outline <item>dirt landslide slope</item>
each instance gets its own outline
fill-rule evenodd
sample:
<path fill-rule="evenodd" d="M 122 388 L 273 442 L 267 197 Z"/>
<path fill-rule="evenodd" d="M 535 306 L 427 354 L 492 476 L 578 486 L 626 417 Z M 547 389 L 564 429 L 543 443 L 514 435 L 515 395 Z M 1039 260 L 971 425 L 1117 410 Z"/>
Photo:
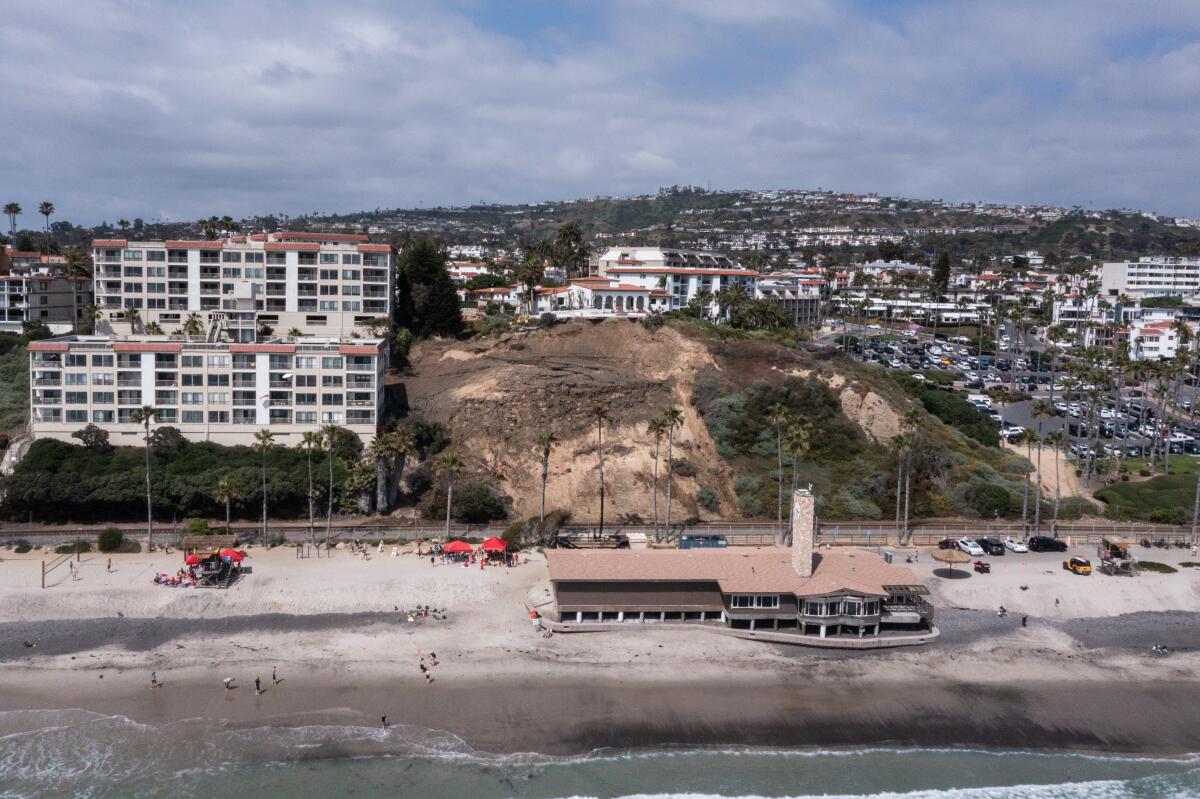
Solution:
<path fill-rule="evenodd" d="M 453 450 L 463 458 L 469 473 L 494 476 L 514 501 L 513 518 L 525 518 L 538 512 L 541 462 L 536 437 L 547 429 L 559 439 L 551 454 L 546 509 L 569 509 L 576 520 L 595 520 L 599 514 L 595 423 L 590 411 L 598 403 L 607 403 L 612 421 L 605 427 L 606 516 L 613 521 L 634 515 L 650 520 L 652 505 L 653 439 L 645 432 L 648 421 L 672 403 L 684 411 L 685 423 L 677 434 L 676 457 L 697 467 L 695 477 L 676 477 L 676 518 L 705 515 L 692 499 L 701 483 L 711 485 L 727 508 L 734 506 L 731 470 L 716 453 L 705 426 L 688 402 L 691 383 L 698 369 L 712 366 L 713 361 L 703 343 L 690 341 L 666 327 L 651 331 L 627 320 L 574 321 L 548 329 L 468 341 L 426 341 L 411 352 L 412 373 L 403 377 L 412 409 L 449 427 Z M 660 515 L 665 501 L 665 483 L 660 486 Z"/>
<path fill-rule="evenodd" d="M 465 341 L 424 341 L 410 353 L 411 371 L 403 376 L 411 409 L 448 427 L 454 451 L 465 461 L 467 477 L 490 476 L 514 499 L 512 518 L 526 518 L 538 513 L 541 463 L 535 438 L 546 429 L 559 439 L 551 454 L 546 509 L 568 509 L 576 521 L 593 521 L 599 516 L 595 423 L 590 411 L 598 403 L 607 403 L 612 419 L 605 429 L 606 518 L 616 521 L 636 516 L 649 521 L 652 513 L 653 438 L 646 431 L 647 423 L 669 404 L 681 408 L 686 421 L 677 435 L 675 458 L 688 464 L 675 482 L 674 518 L 716 518 L 694 502 L 699 486 L 711 485 L 724 509 L 737 508 L 731 467 L 719 456 L 706 427 L 689 400 L 697 373 L 716 370 L 740 385 L 762 378 L 774 383 L 788 375 L 808 376 L 789 350 L 767 342 L 746 342 L 732 349 L 687 337 L 669 326 L 648 330 L 634 321 L 612 319 L 600 321 L 574 321 L 543 330 Z M 897 414 L 885 400 L 835 376 L 820 375 L 840 395 L 847 414 L 877 440 L 885 440 L 896 426 Z M 659 518 L 665 506 L 665 440 L 660 465 Z"/>

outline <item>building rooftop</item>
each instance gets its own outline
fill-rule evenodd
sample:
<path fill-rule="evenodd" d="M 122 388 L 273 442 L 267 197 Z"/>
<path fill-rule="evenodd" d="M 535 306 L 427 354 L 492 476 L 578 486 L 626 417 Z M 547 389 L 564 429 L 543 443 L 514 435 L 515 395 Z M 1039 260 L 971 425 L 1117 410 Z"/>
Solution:
<path fill-rule="evenodd" d="M 813 555 L 814 570 L 811 578 L 800 577 L 791 564 L 791 547 L 616 550 L 547 550 L 551 581 L 579 582 L 648 581 L 653 582 L 716 581 L 723 593 L 790 593 L 799 597 L 824 595 L 843 590 L 866 596 L 888 596 L 890 587 L 920 585 L 914 573 L 906 567 L 888 564 L 875 552 L 851 547 L 821 550 Z"/>

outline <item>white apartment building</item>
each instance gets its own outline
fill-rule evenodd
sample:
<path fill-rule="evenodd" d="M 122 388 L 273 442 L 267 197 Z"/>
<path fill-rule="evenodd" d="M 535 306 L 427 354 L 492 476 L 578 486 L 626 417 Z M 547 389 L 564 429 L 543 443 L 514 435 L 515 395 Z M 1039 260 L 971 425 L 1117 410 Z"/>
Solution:
<path fill-rule="evenodd" d="M 1200 257 L 1181 257 L 1145 256 L 1136 261 L 1106 262 L 1101 269 L 1101 291 L 1104 296 L 1115 298 L 1124 295 L 1136 299 L 1157 296 L 1175 296 L 1190 297 L 1200 295 Z"/>
<path fill-rule="evenodd" d="M 365 235 L 277 231 L 212 241 L 170 241 L 148 242 L 108 239 L 93 241 L 95 298 L 104 315 L 97 329 L 132 330 L 126 312 L 136 308 L 142 326 L 153 323 L 169 334 L 181 328 L 190 313 L 199 313 L 208 339 L 226 338 L 241 342 L 255 341 L 258 328 L 270 328 L 273 334 L 282 336 L 295 329 L 301 334 L 342 338 L 363 334 L 370 320 L 390 316 L 393 305 L 395 255 L 390 245 L 370 243 Z"/>
<path fill-rule="evenodd" d="M 156 425 L 176 426 L 187 439 L 230 445 L 249 445 L 258 429 L 270 428 L 282 446 L 296 445 L 303 433 L 331 424 L 348 428 L 366 441 L 376 433 L 382 417 L 384 396 L 385 343 L 381 339 L 338 340 L 317 338 L 256 343 L 178 341 L 165 338 L 122 339 L 103 336 L 67 336 L 31 342 L 28 347 L 30 361 L 31 437 L 73 441 L 70 435 L 91 422 L 109 432 L 113 445 L 140 445 L 143 429 L 131 419 L 135 409 L 149 405 L 159 410 Z"/>
<path fill-rule="evenodd" d="M 63 256 L 17 251 L 9 246 L 0 248 L 0 330 L 8 332 L 21 332 L 25 322 L 40 322 L 56 333 L 72 332 L 76 325 L 84 322 L 83 309 L 93 302 L 93 283 L 86 277 L 67 276 L 67 262 Z"/>
<path fill-rule="evenodd" d="M 599 275 L 625 284 L 666 291 L 671 295 L 670 309 L 684 308 L 695 295 L 704 292 L 714 293 L 738 285 L 750 298 L 755 296 L 759 273 L 742 268 L 737 262 L 722 254 L 707 252 L 654 247 L 642 248 L 626 248 L 616 247 L 608 249 L 598 260 Z"/>

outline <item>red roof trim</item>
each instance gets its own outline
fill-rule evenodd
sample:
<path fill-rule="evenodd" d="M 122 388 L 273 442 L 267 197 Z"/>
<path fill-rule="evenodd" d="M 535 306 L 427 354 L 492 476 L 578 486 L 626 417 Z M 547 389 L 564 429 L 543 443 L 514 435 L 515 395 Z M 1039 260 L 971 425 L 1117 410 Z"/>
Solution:
<path fill-rule="evenodd" d="M 278 231 L 270 235 L 276 240 L 288 238 L 303 241 L 325 241 L 334 242 L 365 243 L 369 242 L 369 236 L 361 234 L 323 233 L 305 232 Z"/>
<path fill-rule="evenodd" d="M 699 267 L 695 268 L 663 267 L 613 267 L 606 270 L 610 273 L 632 274 L 637 273 L 700 275 L 721 275 L 753 277 L 757 278 L 761 277 L 760 273 L 745 270 L 710 268 Z"/>
<path fill-rule="evenodd" d="M 282 354 L 290 354 L 296 352 L 296 345 L 292 344 L 243 344 L 231 343 L 228 348 L 231 353 L 259 353 Z"/>
<path fill-rule="evenodd" d="M 389 253 L 393 251 L 390 245 L 382 244 L 359 244 L 357 248 L 358 252 L 371 253 Z"/>
<path fill-rule="evenodd" d="M 92 242 L 92 248 L 109 247 L 123 248 L 128 245 L 128 241 L 125 239 L 97 239 Z"/>
<path fill-rule="evenodd" d="M 64 342 L 34 341 L 27 344 L 27 350 L 31 352 L 65 352 L 69 350 L 69 345 Z"/>
<path fill-rule="evenodd" d="M 218 250 L 222 249 L 223 241 L 193 240 L 169 240 L 164 243 L 167 249 L 188 249 L 211 250 Z"/>
<path fill-rule="evenodd" d="M 305 252 L 319 252 L 321 244 L 315 243 L 289 242 L 268 242 L 264 244 L 264 250 L 271 252 L 284 252 L 288 251 Z"/>
<path fill-rule="evenodd" d="M 376 345 L 339 345 L 338 350 L 339 354 L 346 355 L 378 355 L 380 351 L 380 346 Z"/>
<path fill-rule="evenodd" d="M 160 341 L 153 342 L 114 342 L 112 348 L 114 352 L 145 352 L 149 353 L 164 352 L 180 352 L 182 349 L 182 343 L 178 342 Z"/>

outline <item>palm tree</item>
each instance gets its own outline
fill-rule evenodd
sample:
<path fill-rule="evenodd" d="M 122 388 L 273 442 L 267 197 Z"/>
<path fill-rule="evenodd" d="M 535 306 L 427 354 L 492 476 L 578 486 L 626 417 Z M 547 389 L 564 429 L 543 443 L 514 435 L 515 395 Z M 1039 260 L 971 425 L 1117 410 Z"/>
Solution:
<path fill-rule="evenodd" d="M 334 499 L 334 449 L 338 432 L 337 426 L 332 424 L 324 427 L 321 432 L 322 442 L 326 445 L 328 460 L 328 491 L 327 514 L 325 537 L 327 543 L 331 534 L 332 518 Z"/>
<path fill-rule="evenodd" d="M 10 228 L 10 236 L 14 249 L 16 248 L 17 218 L 22 214 L 23 210 L 19 203 L 13 202 L 4 204 L 3 213 L 8 217 Z"/>
<path fill-rule="evenodd" d="M 901 429 L 906 432 L 906 440 L 910 443 L 906 448 L 905 491 L 903 529 L 903 543 L 907 544 L 910 536 L 909 531 L 909 521 L 911 506 L 911 482 L 913 454 L 919 442 L 919 432 L 924 419 L 922 412 L 914 407 L 905 412 L 901 417 L 900 422 Z"/>
<path fill-rule="evenodd" d="M 274 434 L 270 429 L 264 428 L 255 433 L 255 438 L 254 448 L 260 452 L 261 456 L 262 515 L 262 535 L 264 544 L 268 541 L 268 501 L 267 478 L 267 455 L 275 447 Z"/>
<path fill-rule="evenodd" d="M 607 405 L 603 403 L 596 403 L 591 410 L 591 416 L 596 420 L 598 440 L 597 447 L 599 487 L 599 533 L 603 535 L 604 523 L 605 499 L 604 464 L 603 433 L 604 424 L 610 419 Z"/>
<path fill-rule="evenodd" d="M 1059 429 L 1048 434 L 1046 440 L 1055 453 L 1055 500 L 1052 521 L 1052 530 L 1057 537 L 1057 523 L 1059 512 L 1061 496 L 1061 477 L 1060 473 L 1061 453 L 1067 449 L 1067 437 L 1063 430 Z"/>
<path fill-rule="evenodd" d="M 658 489 L 658 470 L 661 442 L 667 426 L 662 416 L 657 416 L 648 425 L 648 433 L 654 437 L 654 456 L 653 479 L 652 508 L 652 522 L 656 541 L 659 540 L 658 513 L 657 507 Z"/>
<path fill-rule="evenodd" d="M 100 307 L 94 304 L 86 304 L 83 309 L 83 319 L 88 321 L 92 332 L 95 332 L 95 322 L 102 318 L 103 313 Z"/>
<path fill-rule="evenodd" d="M 302 333 L 297 327 L 293 327 L 288 330 L 287 335 L 288 340 L 294 340 L 302 336 Z"/>
<path fill-rule="evenodd" d="M 147 547 L 149 551 L 153 551 L 153 525 L 152 502 L 151 463 L 151 448 L 150 423 L 157 420 L 158 410 L 152 406 L 147 405 L 133 410 L 131 414 L 131 421 L 136 424 L 144 425 L 145 459 L 145 476 L 148 534 Z"/>
<path fill-rule="evenodd" d="M 896 489 L 895 528 L 898 541 L 901 536 L 901 526 L 903 489 L 903 479 L 905 467 L 905 456 L 909 446 L 909 440 L 902 432 L 891 437 L 890 446 L 892 454 L 896 459 L 897 471 Z"/>
<path fill-rule="evenodd" d="M 538 436 L 537 441 L 541 454 L 542 461 L 540 505 L 539 514 L 539 522 L 544 524 L 545 516 L 545 499 L 548 476 L 549 460 L 552 448 L 557 439 L 551 431 L 542 431 Z"/>
<path fill-rule="evenodd" d="M 682 427 L 684 420 L 683 412 L 676 406 L 670 406 L 662 412 L 662 417 L 666 427 L 668 448 L 666 460 L 667 470 L 667 490 L 664 531 L 669 540 L 671 533 L 671 515 L 673 495 L 673 474 L 674 470 L 673 453 L 673 445 L 676 428 Z"/>
<path fill-rule="evenodd" d="M 1040 535 L 1041 510 L 1042 496 L 1043 492 L 1042 467 L 1041 457 L 1045 439 L 1043 432 L 1043 426 L 1045 419 L 1050 418 L 1054 413 L 1053 407 L 1047 400 L 1035 400 L 1032 406 L 1032 416 L 1037 422 L 1037 438 L 1038 442 L 1037 465 L 1037 482 L 1034 529 L 1036 535 Z"/>
<path fill-rule="evenodd" d="M 125 319 L 130 325 L 130 333 L 137 333 L 141 325 L 141 316 L 140 312 L 137 308 L 131 307 L 124 310 L 124 315 Z"/>
<path fill-rule="evenodd" d="M 215 485 L 213 491 L 213 498 L 224 505 L 225 511 L 226 534 L 230 533 L 231 517 L 231 507 L 232 501 L 240 498 L 240 491 L 236 482 L 231 476 L 226 476 L 219 479 Z"/>
<path fill-rule="evenodd" d="M 785 435 L 785 445 L 792 462 L 791 496 L 794 496 L 798 486 L 798 463 L 809 453 L 811 425 L 806 421 L 795 418 L 789 425 Z M 791 525 L 791 515 L 789 512 L 788 535 L 794 534 Z M 781 545 L 788 542 L 780 540 Z"/>
<path fill-rule="evenodd" d="M 777 533 L 782 536 L 783 530 L 783 437 L 784 429 L 791 417 L 791 413 L 788 407 L 782 402 L 776 402 L 769 408 L 767 420 L 775 429 L 777 449 Z"/>
<path fill-rule="evenodd" d="M 203 335 L 203 324 L 200 315 L 195 312 L 191 312 L 185 319 L 183 325 L 183 331 L 188 338 L 195 338 Z"/>
<path fill-rule="evenodd" d="M 442 457 L 440 462 L 447 475 L 447 498 L 445 524 L 445 536 L 448 540 L 450 536 L 451 515 L 453 492 L 454 476 L 462 469 L 463 465 L 459 457 L 454 452 L 447 452 Z"/>
<path fill-rule="evenodd" d="M 377 433 L 368 445 L 367 449 L 375 467 L 375 501 L 376 511 L 381 514 L 385 513 L 388 505 L 389 461 L 393 453 L 393 442 L 390 433 Z"/>
<path fill-rule="evenodd" d="M 68 248 L 65 254 L 67 265 L 63 275 L 71 282 L 72 298 L 72 332 L 78 332 L 78 324 L 80 316 L 80 308 L 78 300 L 78 285 L 79 279 L 92 277 L 91 264 L 91 257 L 79 248 Z"/>
<path fill-rule="evenodd" d="M 143 332 L 148 335 L 162 335 L 163 331 L 160 325 L 156 321 L 152 321 L 145 325 Z"/>
<path fill-rule="evenodd" d="M 308 490 L 307 494 L 310 535 L 310 541 L 315 547 L 315 499 L 312 455 L 322 448 L 322 438 L 320 433 L 315 431 L 307 431 L 302 434 L 301 441 L 296 444 L 297 448 L 304 452 L 306 460 L 308 481 Z"/>
<path fill-rule="evenodd" d="M 38 213 L 45 217 L 45 226 L 44 230 L 45 236 L 45 252 L 49 252 L 50 244 L 50 218 L 53 214 L 55 210 L 55 205 L 51 202 L 45 201 L 39 204 Z"/>

